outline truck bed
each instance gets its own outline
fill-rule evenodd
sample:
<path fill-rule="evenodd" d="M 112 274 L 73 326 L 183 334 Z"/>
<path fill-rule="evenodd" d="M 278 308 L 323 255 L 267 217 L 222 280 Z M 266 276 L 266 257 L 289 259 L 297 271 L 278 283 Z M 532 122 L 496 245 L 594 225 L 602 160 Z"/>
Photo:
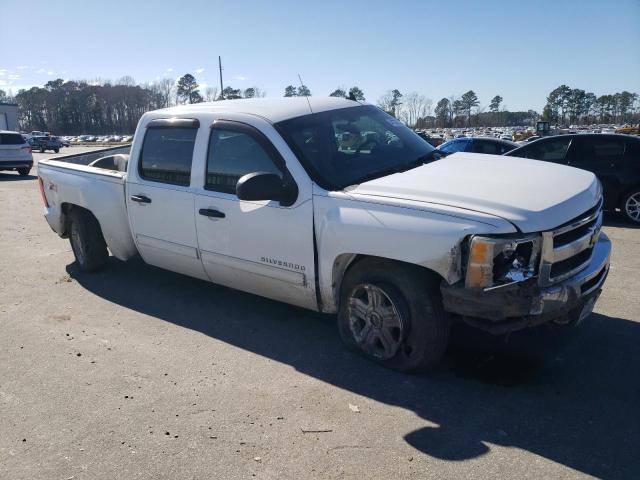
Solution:
<path fill-rule="evenodd" d="M 74 154 L 55 158 L 56 161 L 83 165 L 88 165 L 92 162 L 100 158 L 117 154 L 130 154 L 131 145 L 119 146 L 106 148 L 89 152 Z M 49 162 L 49 160 L 44 160 L 44 162 Z"/>
<path fill-rule="evenodd" d="M 125 194 L 125 187 L 126 172 L 87 165 L 102 157 L 126 152 L 130 147 L 116 147 L 83 154 L 71 155 L 50 160 L 43 160 L 38 163 L 37 170 L 48 205 L 45 209 L 45 217 L 52 229 L 62 237 L 67 237 L 67 215 L 70 209 L 80 207 L 90 211 L 97 219 L 108 247 L 112 254 L 119 259 L 126 260 L 137 253 L 130 229 L 126 207 Z"/>

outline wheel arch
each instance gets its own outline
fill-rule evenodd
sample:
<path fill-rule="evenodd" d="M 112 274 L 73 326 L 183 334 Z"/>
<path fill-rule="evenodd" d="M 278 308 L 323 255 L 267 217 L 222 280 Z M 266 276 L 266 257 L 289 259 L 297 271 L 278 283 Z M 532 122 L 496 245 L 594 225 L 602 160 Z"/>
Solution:
<path fill-rule="evenodd" d="M 339 307 L 340 291 L 342 287 L 343 280 L 353 266 L 363 261 L 373 259 L 382 260 L 405 266 L 414 269 L 439 281 L 445 281 L 444 277 L 436 271 L 430 268 L 420 265 L 391 258 L 367 254 L 349 253 L 344 253 L 339 255 L 334 259 L 331 277 L 331 291 L 332 303 L 323 306 L 326 313 L 334 313 L 338 311 Z"/>
<path fill-rule="evenodd" d="M 624 202 L 629 194 L 633 192 L 634 191 L 639 191 L 640 193 L 640 183 L 636 183 L 626 187 L 618 197 L 615 204 L 618 208 L 624 207 Z"/>
<path fill-rule="evenodd" d="M 102 231 L 102 227 L 98 218 L 88 209 L 78 205 L 68 202 L 66 202 L 61 204 L 60 210 L 61 214 L 61 218 L 62 232 L 60 236 L 63 238 L 68 238 L 70 229 L 71 212 L 75 210 L 81 210 L 86 212 L 92 216 L 96 221 L 100 229 L 101 234 L 105 235 Z"/>

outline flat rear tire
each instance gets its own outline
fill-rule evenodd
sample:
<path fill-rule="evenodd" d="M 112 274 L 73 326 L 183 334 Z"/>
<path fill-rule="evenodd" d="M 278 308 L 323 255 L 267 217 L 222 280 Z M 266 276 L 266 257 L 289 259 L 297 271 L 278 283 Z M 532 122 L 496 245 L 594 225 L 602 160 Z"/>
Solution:
<path fill-rule="evenodd" d="M 102 269 L 107 265 L 109 258 L 107 247 L 98 221 L 89 211 L 79 208 L 73 208 L 69 215 L 69 240 L 78 266 L 81 271 L 87 273 L 96 271 Z"/>

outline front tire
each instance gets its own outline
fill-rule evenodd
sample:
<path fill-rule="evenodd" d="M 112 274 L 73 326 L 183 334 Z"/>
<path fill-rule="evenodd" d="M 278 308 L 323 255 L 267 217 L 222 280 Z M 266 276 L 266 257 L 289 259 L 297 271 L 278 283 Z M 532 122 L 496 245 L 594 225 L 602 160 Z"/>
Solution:
<path fill-rule="evenodd" d="M 620 208 L 625 218 L 632 223 L 640 225 L 640 187 L 636 187 L 627 193 L 622 200 Z"/>
<path fill-rule="evenodd" d="M 30 168 L 18 168 L 17 170 L 20 176 L 25 176 L 29 174 L 30 170 Z"/>
<path fill-rule="evenodd" d="M 108 262 L 109 257 L 105 240 L 102 234 L 100 226 L 97 220 L 89 211 L 83 209 L 75 208 L 70 212 L 69 238 L 76 261 L 80 270 L 87 273 L 96 271 L 105 267 Z"/>
<path fill-rule="evenodd" d="M 365 259 L 355 264 L 348 271 L 342 284 L 338 317 L 338 326 L 341 338 L 348 347 L 388 368 L 407 373 L 427 371 L 435 366 L 442 357 L 448 344 L 450 322 L 442 307 L 437 278 L 417 267 L 383 259 Z"/>
<path fill-rule="evenodd" d="M 54 153 L 57 153 L 55 154 L 59 153 L 59 148 L 55 148 L 54 151 Z"/>

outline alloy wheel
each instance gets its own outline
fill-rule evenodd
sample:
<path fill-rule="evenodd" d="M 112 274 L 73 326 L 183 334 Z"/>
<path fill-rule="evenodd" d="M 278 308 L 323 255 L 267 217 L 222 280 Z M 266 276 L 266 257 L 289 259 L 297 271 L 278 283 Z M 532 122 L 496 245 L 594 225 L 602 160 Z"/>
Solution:
<path fill-rule="evenodd" d="M 625 212 L 628 217 L 635 222 L 640 222 L 640 192 L 636 192 L 628 197 L 625 206 Z"/>
<path fill-rule="evenodd" d="M 364 352 L 378 359 L 385 360 L 394 357 L 403 340 L 403 330 L 404 322 L 391 296 L 378 286 L 371 284 L 361 284 L 354 288 L 348 300 L 349 326 L 355 342 Z"/>

